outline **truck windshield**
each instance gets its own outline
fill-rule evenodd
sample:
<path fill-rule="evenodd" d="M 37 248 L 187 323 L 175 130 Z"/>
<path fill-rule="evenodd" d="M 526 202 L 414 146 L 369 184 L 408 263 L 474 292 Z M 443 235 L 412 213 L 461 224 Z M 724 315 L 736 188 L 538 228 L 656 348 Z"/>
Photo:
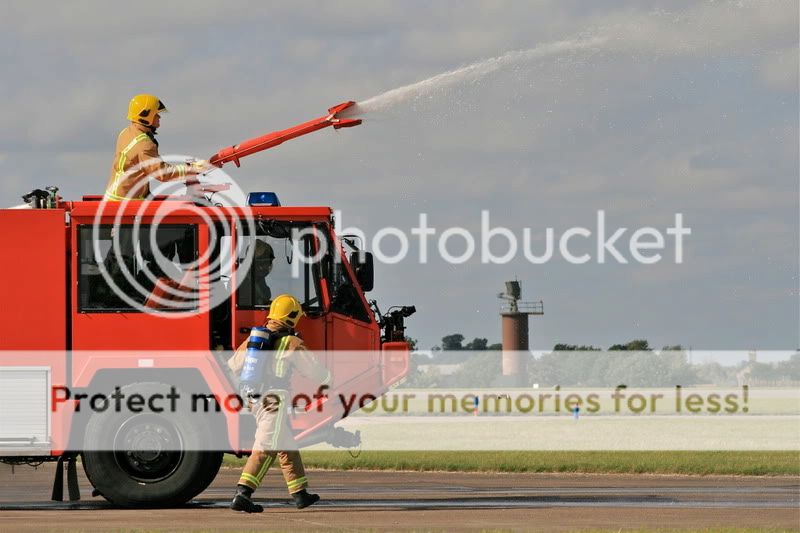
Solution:
<path fill-rule="evenodd" d="M 259 223 L 256 235 L 248 235 L 238 241 L 236 253 L 237 279 L 241 280 L 237 292 L 237 309 L 267 309 L 274 297 L 283 294 L 291 294 L 301 302 L 306 312 L 310 313 L 321 312 L 322 306 L 319 296 L 319 266 L 302 260 L 299 256 L 312 257 L 315 249 L 314 238 L 308 232 L 310 225 L 282 223 Z"/>

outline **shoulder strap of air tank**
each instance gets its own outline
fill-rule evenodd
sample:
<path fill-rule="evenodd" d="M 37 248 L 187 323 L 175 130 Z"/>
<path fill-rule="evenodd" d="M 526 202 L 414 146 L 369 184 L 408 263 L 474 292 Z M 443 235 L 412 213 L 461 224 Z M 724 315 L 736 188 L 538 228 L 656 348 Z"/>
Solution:
<path fill-rule="evenodd" d="M 276 332 L 270 331 L 270 337 L 273 343 L 273 347 L 277 347 L 281 340 L 287 337 L 292 336 L 296 333 L 291 329 L 286 330 L 281 330 Z"/>

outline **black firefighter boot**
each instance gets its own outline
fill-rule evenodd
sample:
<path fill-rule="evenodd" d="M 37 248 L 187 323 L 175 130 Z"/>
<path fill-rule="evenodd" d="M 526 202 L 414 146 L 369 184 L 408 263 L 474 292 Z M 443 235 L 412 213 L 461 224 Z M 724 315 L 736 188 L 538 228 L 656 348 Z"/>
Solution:
<path fill-rule="evenodd" d="M 237 492 L 229 507 L 234 511 L 250 513 L 259 513 L 263 512 L 263 507 L 260 505 L 253 502 L 251 498 L 253 491 L 249 486 L 239 484 L 241 485 L 237 485 Z"/>
<path fill-rule="evenodd" d="M 308 493 L 306 489 L 302 489 L 302 490 L 292 494 L 292 496 L 298 509 L 303 509 L 312 505 L 320 500 L 319 494 L 312 494 Z"/>

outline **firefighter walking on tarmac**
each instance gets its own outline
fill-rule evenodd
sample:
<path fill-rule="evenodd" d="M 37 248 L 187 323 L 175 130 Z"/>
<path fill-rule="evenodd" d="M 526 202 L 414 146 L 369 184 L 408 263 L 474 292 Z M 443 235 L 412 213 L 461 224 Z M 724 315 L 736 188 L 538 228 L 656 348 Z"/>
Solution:
<path fill-rule="evenodd" d="M 233 510 L 251 513 L 263 512 L 263 507 L 253 502 L 251 496 L 260 485 L 266 473 L 277 457 L 288 489 L 299 510 L 316 503 L 320 497 L 307 491 L 308 484 L 300 454 L 297 449 L 287 415 L 290 408 L 289 386 L 294 370 L 322 386 L 330 381 L 330 373 L 306 348 L 303 342 L 293 331 L 303 314 L 301 305 L 293 296 L 285 294 L 276 297 L 270 307 L 265 327 L 254 327 L 248 339 L 237 350 L 228 363 L 232 371 L 240 376 L 240 394 L 255 417 L 257 426 L 252 452 L 239 479 L 236 494 L 230 506 Z"/>
<path fill-rule="evenodd" d="M 167 109 L 160 99 L 151 94 L 139 94 L 132 98 L 129 104 L 127 119 L 131 122 L 129 126 L 122 130 L 118 136 L 110 177 L 105 190 L 104 199 L 110 201 L 143 200 L 150 194 L 149 183 L 150 177 L 162 182 L 181 180 L 205 172 L 211 168 L 206 161 L 197 161 L 190 163 L 168 164 L 159 157 L 158 142 L 155 136 L 160 123 L 161 114 L 166 113 Z"/>

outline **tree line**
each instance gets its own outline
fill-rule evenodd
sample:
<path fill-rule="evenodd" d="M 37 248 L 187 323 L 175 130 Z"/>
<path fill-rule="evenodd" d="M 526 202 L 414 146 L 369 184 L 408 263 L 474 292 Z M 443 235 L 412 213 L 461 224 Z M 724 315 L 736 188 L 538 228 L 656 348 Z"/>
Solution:
<path fill-rule="evenodd" d="M 641 387 L 668 387 L 707 384 L 736 386 L 743 377 L 753 382 L 774 383 L 800 382 L 800 350 L 787 360 L 774 363 L 765 363 L 744 361 L 726 366 L 716 362 L 691 363 L 687 351 L 680 345 L 668 345 L 657 351 L 644 339 L 635 339 L 624 343 L 614 344 L 605 352 L 592 345 L 556 344 L 551 351 L 527 361 L 527 384 L 548 387 L 557 385 L 575 387 L 613 387 L 621 385 Z M 441 343 L 433 348 L 430 353 L 412 353 L 410 373 L 404 387 L 482 387 L 503 386 L 501 343 L 490 344 L 486 338 L 475 338 L 467 343 L 463 334 L 455 333 L 443 337 Z M 418 344 L 411 339 L 413 348 Z"/>

